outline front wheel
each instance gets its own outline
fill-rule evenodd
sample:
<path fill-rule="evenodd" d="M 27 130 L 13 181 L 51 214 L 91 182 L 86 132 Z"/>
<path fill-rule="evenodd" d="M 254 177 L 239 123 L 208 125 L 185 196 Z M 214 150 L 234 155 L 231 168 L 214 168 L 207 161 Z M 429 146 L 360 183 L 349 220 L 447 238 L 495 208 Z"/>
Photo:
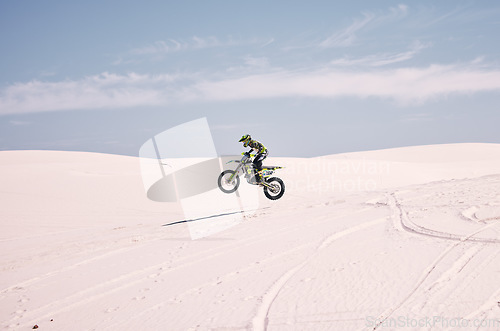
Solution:
<path fill-rule="evenodd" d="M 268 179 L 267 178 L 266 183 L 269 185 L 264 186 L 264 193 L 266 197 L 272 200 L 276 200 L 282 197 L 285 191 L 285 187 L 284 183 L 280 178 L 276 177 L 273 177 Z"/>
<path fill-rule="evenodd" d="M 221 173 L 218 178 L 218 186 L 222 192 L 227 193 L 231 193 L 235 192 L 238 188 L 240 184 L 240 180 L 239 176 L 235 174 L 235 171 L 230 170 L 226 170 Z"/>

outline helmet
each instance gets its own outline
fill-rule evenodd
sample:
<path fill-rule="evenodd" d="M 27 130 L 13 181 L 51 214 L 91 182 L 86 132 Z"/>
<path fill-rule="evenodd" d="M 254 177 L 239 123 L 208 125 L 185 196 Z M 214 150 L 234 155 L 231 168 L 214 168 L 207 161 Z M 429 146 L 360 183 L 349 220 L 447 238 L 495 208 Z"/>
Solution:
<path fill-rule="evenodd" d="M 251 136 L 248 134 L 244 135 L 243 135 L 239 141 L 239 142 L 243 142 L 244 143 L 244 147 L 247 147 L 251 139 Z"/>

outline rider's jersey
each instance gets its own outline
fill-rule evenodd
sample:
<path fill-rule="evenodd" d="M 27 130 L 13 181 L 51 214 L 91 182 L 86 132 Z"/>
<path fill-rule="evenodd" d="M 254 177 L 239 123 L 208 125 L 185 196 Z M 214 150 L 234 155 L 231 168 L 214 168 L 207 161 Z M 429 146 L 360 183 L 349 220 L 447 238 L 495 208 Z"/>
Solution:
<path fill-rule="evenodd" d="M 265 148 L 263 144 L 255 140 L 251 140 L 248 144 L 248 147 L 252 148 L 252 149 L 257 151 L 258 154 L 265 153 L 267 153 L 267 149 Z"/>

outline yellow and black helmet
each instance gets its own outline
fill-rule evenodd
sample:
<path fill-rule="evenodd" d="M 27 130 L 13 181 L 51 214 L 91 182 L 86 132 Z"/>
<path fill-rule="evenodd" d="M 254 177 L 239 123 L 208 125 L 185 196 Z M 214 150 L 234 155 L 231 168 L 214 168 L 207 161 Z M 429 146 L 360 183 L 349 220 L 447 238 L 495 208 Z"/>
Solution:
<path fill-rule="evenodd" d="M 244 135 L 243 135 L 239 141 L 239 142 L 243 142 L 244 143 L 244 147 L 247 147 L 249 142 L 251 141 L 251 136 L 248 134 Z"/>

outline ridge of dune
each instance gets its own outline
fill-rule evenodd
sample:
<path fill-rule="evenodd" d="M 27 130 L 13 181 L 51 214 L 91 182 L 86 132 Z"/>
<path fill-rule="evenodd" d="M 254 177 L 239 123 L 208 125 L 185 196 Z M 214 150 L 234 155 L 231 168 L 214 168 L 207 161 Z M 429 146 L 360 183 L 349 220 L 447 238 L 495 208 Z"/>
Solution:
<path fill-rule="evenodd" d="M 490 143 L 457 143 L 453 144 L 440 144 L 402 147 L 376 150 L 335 154 L 322 156 L 319 158 L 346 159 L 360 159 L 362 158 L 376 160 L 383 160 L 399 162 L 433 163 L 446 162 L 466 162 L 478 160 L 500 160 L 500 144 Z"/>

